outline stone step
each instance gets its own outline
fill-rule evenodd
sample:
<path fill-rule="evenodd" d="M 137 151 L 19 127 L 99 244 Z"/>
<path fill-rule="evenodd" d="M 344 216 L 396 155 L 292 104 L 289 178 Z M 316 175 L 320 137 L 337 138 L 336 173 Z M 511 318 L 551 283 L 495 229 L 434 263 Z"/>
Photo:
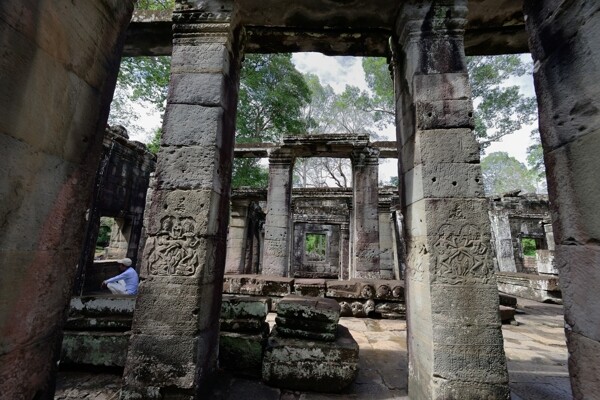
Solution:
<path fill-rule="evenodd" d="M 300 319 L 305 319 L 313 321 L 318 321 L 337 324 L 340 316 L 340 306 L 337 301 L 332 299 L 290 295 L 282 299 L 277 306 L 277 316 L 281 318 Z"/>
<path fill-rule="evenodd" d="M 121 332 L 130 330 L 132 325 L 132 317 L 125 315 L 123 316 L 91 317 L 69 317 L 65 325 L 65 330 L 80 331 L 117 331 Z"/>
<path fill-rule="evenodd" d="M 334 342 L 312 341 L 282 337 L 275 328 L 269 337 L 265 351 L 262 367 L 262 378 L 269 385 L 291 390 L 310 391 L 326 393 L 339 392 L 348 386 L 355 380 L 358 372 L 359 346 L 346 327 L 338 326 L 337 338 Z"/>
<path fill-rule="evenodd" d="M 254 319 L 264 321 L 268 313 L 271 306 L 271 299 L 267 297 L 234 296 L 231 295 L 223 295 L 221 309 L 221 318 L 225 320 L 244 319 Z"/>
<path fill-rule="evenodd" d="M 124 367 L 125 363 L 130 332 L 108 332 L 86 331 L 77 332 L 69 331 L 65 331 L 63 340 L 60 360 L 61 364 L 103 367 Z"/>

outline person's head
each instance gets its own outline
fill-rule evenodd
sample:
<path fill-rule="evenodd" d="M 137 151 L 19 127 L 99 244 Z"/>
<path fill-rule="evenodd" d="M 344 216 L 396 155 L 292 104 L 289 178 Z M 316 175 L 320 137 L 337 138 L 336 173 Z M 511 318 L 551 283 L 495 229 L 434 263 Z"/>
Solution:
<path fill-rule="evenodd" d="M 119 266 L 119 268 L 123 271 L 130 267 L 132 264 L 132 260 L 129 258 L 126 258 L 118 260 Z"/>

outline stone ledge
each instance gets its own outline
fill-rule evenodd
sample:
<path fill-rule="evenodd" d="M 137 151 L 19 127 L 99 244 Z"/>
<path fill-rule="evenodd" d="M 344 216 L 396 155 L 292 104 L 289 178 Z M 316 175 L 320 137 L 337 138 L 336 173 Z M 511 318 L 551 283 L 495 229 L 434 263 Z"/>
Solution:
<path fill-rule="evenodd" d="M 496 272 L 496 276 L 498 285 L 498 290 L 507 294 L 532 300 L 542 302 L 553 302 L 558 304 L 562 304 L 562 294 L 559 285 L 558 277 L 528 274 L 516 273 Z"/>

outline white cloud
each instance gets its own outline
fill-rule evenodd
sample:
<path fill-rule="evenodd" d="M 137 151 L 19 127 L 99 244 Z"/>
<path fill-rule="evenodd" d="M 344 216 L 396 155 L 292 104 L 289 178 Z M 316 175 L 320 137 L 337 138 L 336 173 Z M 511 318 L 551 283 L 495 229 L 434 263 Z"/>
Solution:
<path fill-rule="evenodd" d="M 330 85 L 336 93 L 342 93 L 347 85 L 357 86 L 362 90 L 367 90 L 368 88 L 362 67 L 362 57 L 356 57 L 326 56 L 320 53 L 293 53 L 292 60 L 298 70 L 303 73 L 311 73 L 317 75 L 322 85 Z"/>

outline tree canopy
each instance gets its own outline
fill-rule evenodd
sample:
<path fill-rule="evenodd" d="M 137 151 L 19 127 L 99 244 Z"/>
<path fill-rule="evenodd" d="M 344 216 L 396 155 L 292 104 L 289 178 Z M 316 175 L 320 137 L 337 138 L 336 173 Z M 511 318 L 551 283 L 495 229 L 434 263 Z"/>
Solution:
<path fill-rule="evenodd" d="M 481 164 L 484 188 L 486 195 L 498 195 L 516 190 L 520 190 L 526 193 L 536 193 L 536 184 L 537 178 L 535 172 L 529 171 L 525 165 L 505 152 L 494 152 L 483 158 Z"/>
<path fill-rule="evenodd" d="M 284 134 L 299 134 L 307 132 L 307 125 L 302 113 L 303 108 L 311 101 L 311 92 L 303 76 L 294 66 L 291 59 L 291 54 L 270 54 L 266 55 L 252 54 L 245 59 L 241 72 L 237 120 L 236 141 L 241 143 L 254 142 L 278 142 Z"/>

